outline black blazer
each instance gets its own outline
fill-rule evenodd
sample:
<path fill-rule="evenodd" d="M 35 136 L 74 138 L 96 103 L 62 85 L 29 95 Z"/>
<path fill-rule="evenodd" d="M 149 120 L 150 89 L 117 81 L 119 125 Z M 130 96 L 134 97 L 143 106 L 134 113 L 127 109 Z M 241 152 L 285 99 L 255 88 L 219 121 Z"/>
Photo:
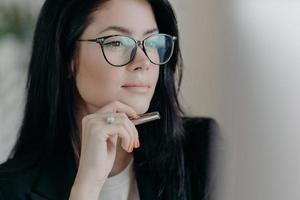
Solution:
<path fill-rule="evenodd" d="M 1 176 L 0 179 L 0 200 L 59 200 L 68 199 L 70 191 L 76 175 L 75 169 L 76 169 L 74 160 L 59 156 L 40 167 L 35 167 L 9 175 Z M 211 139 L 216 127 L 216 123 L 213 119 L 207 118 L 190 118 L 186 117 L 183 118 L 184 126 L 187 131 L 187 138 L 185 146 L 185 159 L 187 176 L 186 174 L 188 200 L 189 199 L 197 200 L 208 199 L 207 183 L 208 173 L 209 175 L 208 166 Z M 141 200 L 154 200 L 156 192 L 155 189 L 158 180 L 156 180 L 151 172 L 136 170 L 135 172 L 139 192 Z"/>

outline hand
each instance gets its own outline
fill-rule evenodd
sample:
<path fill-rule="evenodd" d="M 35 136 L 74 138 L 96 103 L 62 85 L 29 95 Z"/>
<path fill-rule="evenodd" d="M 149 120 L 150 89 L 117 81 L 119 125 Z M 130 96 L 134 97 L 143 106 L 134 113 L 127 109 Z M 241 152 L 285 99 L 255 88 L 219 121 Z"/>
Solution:
<path fill-rule="evenodd" d="M 99 193 L 103 185 L 112 169 L 116 155 L 117 138 L 121 138 L 121 147 L 128 152 L 132 152 L 133 148 L 137 148 L 139 145 L 138 133 L 136 128 L 132 122 L 127 117 L 134 118 L 138 117 L 137 113 L 129 106 L 118 101 L 115 101 L 106 105 L 93 114 L 87 115 L 82 119 L 81 150 L 78 172 L 73 187 L 76 186 L 77 190 L 89 190 L 89 192 Z M 107 124 L 106 120 L 110 115 L 116 119 L 111 124 Z"/>

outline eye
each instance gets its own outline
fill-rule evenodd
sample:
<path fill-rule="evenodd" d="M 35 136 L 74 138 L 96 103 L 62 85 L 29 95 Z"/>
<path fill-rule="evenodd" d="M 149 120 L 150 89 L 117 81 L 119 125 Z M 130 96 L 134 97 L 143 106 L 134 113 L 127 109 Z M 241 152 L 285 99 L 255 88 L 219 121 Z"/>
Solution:
<path fill-rule="evenodd" d="M 110 41 L 104 44 L 106 47 L 118 47 L 123 46 L 123 43 L 120 41 Z"/>

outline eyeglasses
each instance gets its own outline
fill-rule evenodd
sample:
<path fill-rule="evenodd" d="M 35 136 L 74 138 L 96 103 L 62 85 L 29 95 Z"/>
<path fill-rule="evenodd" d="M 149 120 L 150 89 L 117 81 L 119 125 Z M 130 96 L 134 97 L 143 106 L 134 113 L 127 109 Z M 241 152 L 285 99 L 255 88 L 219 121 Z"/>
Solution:
<path fill-rule="evenodd" d="M 101 47 L 103 55 L 106 61 L 111 65 L 117 67 L 125 66 L 134 60 L 138 47 L 140 47 L 150 61 L 152 63 L 156 65 L 161 65 L 165 64 L 169 61 L 172 56 L 174 48 L 174 41 L 178 38 L 167 34 L 159 33 L 150 36 L 141 41 L 140 41 L 128 36 L 118 35 L 112 35 L 98 38 L 94 39 L 83 39 L 77 40 L 82 42 L 86 41 L 87 42 L 94 42 L 98 43 Z"/>

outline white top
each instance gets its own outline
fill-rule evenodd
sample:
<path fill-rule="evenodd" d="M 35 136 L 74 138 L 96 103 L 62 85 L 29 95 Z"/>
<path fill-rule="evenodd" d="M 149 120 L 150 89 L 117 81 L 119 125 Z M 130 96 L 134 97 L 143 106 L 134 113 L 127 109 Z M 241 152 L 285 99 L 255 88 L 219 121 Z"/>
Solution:
<path fill-rule="evenodd" d="M 133 159 L 132 159 L 126 168 L 118 174 L 107 179 L 102 188 L 99 196 L 99 200 L 140 200 L 137 185 L 135 176 L 133 168 Z"/>

